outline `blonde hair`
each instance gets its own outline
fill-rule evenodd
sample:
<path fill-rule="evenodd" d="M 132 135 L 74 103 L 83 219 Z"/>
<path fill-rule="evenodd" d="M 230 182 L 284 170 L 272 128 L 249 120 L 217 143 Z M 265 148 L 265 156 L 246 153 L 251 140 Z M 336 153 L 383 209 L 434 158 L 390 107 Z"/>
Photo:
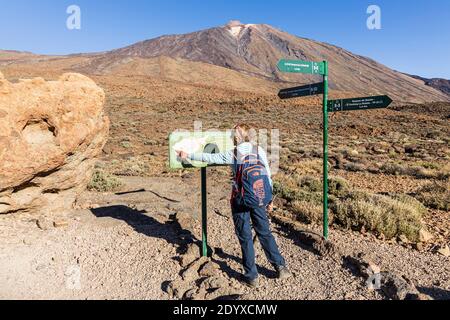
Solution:
<path fill-rule="evenodd" d="M 243 123 L 235 126 L 233 130 L 234 130 L 234 141 L 236 145 L 238 145 L 242 143 L 247 142 L 254 144 L 258 143 L 257 142 L 257 134 L 255 129 L 251 126 L 247 124 Z"/>

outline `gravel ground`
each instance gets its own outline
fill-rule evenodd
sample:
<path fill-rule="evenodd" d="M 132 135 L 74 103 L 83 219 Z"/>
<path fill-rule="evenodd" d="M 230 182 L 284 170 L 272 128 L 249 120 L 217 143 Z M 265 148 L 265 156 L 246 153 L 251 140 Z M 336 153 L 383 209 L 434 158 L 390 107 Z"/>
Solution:
<path fill-rule="evenodd" d="M 52 216 L 24 214 L 0 217 L 0 299 L 169 299 L 166 289 L 169 282 L 177 278 L 182 269 L 178 261 L 187 233 L 172 219 L 176 213 L 187 212 L 197 218 L 200 211 L 200 194 L 197 187 L 199 179 L 198 174 L 190 174 L 180 183 L 180 178 L 125 178 L 126 190 L 146 190 L 122 195 L 87 193 L 78 200 L 78 209 Z M 299 242 L 295 232 L 285 227 L 273 224 L 274 234 L 294 276 L 290 279 L 281 281 L 275 279 L 275 273 L 267 262 L 261 249 L 257 243 L 257 258 L 261 275 L 259 289 L 243 289 L 242 299 L 386 299 L 381 292 L 368 290 L 363 279 L 341 264 L 331 258 L 318 256 Z M 445 256 L 429 253 L 423 253 L 397 245 L 377 240 L 373 236 L 338 230 L 332 230 L 330 239 L 341 252 L 348 254 L 365 253 L 383 270 L 395 272 L 410 279 L 420 291 L 438 299 L 450 299 L 450 261 Z M 214 259 L 229 278 L 237 278 L 241 272 L 239 244 L 235 235 L 228 207 L 228 188 L 223 186 L 224 176 L 213 175 L 209 183 L 209 243 L 216 251 Z M 200 222 L 192 223 L 192 234 L 199 240 L 200 236 Z"/>

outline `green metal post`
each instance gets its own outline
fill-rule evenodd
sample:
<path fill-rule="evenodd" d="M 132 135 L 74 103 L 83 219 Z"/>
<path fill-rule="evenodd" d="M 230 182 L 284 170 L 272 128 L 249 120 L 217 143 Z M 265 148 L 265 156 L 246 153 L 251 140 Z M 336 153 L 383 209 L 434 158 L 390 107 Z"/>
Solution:
<path fill-rule="evenodd" d="M 207 229 L 207 169 L 208 168 L 205 167 L 201 168 L 201 186 L 202 208 L 202 256 L 207 257 L 208 253 Z"/>
<path fill-rule="evenodd" d="M 329 234 L 328 225 L 328 105 L 328 62 L 324 60 L 324 77 L 323 75 L 324 83 L 323 106 L 323 235 L 325 239 L 328 239 L 328 232 Z"/>

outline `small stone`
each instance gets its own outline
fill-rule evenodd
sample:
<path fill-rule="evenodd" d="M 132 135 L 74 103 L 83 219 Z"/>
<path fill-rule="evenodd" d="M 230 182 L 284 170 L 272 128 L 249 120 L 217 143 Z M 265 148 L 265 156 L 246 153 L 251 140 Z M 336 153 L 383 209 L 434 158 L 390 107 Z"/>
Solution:
<path fill-rule="evenodd" d="M 185 293 L 191 289 L 188 282 L 183 281 L 179 279 L 178 280 L 172 281 L 169 285 L 167 289 L 167 293 L 173 298 L 181 299 L 184 297 Z"/>
<path fill-rule="evenodd" d="M 58 220 L 53 222 L 53 226 L 56 228 L 63 228 L 68 226 L 69 224 L 67 220 Z"/>
<path fill-rule="evenodd" d="M 207 294 L 205 298 L 207 300 L 214 300 L 218 299 L 222 297 L 241 296 L 244 292 L 242 289 L 231 287 L 222 287 L 212 292 Z"/>
<path fill-rule="evenodd" d="M 188 266 L 197 259 L 197 257 L 192 255 L 188 255 L 186 254 L 181 256 L 180 265 L 184 268 Z"/>
<path fill-rule="evenodd" d="M 214 276 L 216 277 L 211 277 L 207 279 L 202 283 L 201 287 L 206 289 L 207 290 L 211 290 L 218 289 L 220 288 L 229 286 L 229 284 L 228 280 L 221 276 Z"/>
<path fill-rule="evenodd" d="M 424 242 L 425 243 L 429 242 L 433 239 L 433 235 L 431 233 L 424 229 L 421 229 L 419 232 L 419 236 L 420 242 Z"/>
<path fill-rule="evenodd" d="M 196 295 L 198 290 L 195 288 L 188 290 L 184 295 L 184 299 L 190 300 L 194 300 L 194 299 Z"/>
<path fill-rule="evenodd" d="M 395 300 L 400 300 L 413 299 L 413 297 L 419 294 L 418 290 L 410 280 L 403 276 L 389 272 L 383 272 L 381 278 L 381 289 L 388 298 Z"/>
<path fill-rule="evenodd" d="M 446 246 L 443 246 L 439 249 L 436 251 L 440 254 L 446 257 L 450 257 L 450 249 L 448 245 L 444 245 Z"/>
<path fill-rule="evenodd" d="M 200 248 L 194 243 L 192 243 L 187 246 L 186 255 L 192 255 L 198 257 L 200 257 Z"/>
<path fill-rule="evenodd" d="M 351 256 L 347 257 L 347 261 L 352 265 L 357 268 L 357 269 L 361 275 L 365 278 L 369 278 L 373 276 L 373 275 L 380 274 L 381 272 L 381 268 L 370 259 L 369 259 L 367 255 L 363 253 L 359 253 L 359 254 L 353 257 Z"/>
<path fill-rule="evenodd" d="M 204 264 L 208 261 L 208 257 L 202 257 L 192 263 L 184 272 L 183 270 L 182 276 L 183 280 L 188 281 L 193 281 L 197 279 L 199 275 L 198 276 L 198 271 L 202 266 Z"/>
<path fill-rule="evenodd" d="M 193 262 L 200 257 L 200 250 L 197 244 L 192 243 L 190 244 L 189 244 L 187 248 L 186 253 L 181 256 L 181 258 L 180 263 L 182 267 L 186 267 L 190 265 Z"/>
<path fill-rule="evenodd" d="M 51 221 L 44 217 L 40 217 L 36 222 L 36 224 L 40 229 L 45 231 L 51 228 L 52 226 L 52 225 Z"/>
<path fill-rule="evenodd" d="M 200 288 L 195 295 L 192 296 L 192 300 L 198 300 L 196 301 L 200 300 L 202 301 L 206 299 L 207 291 L 205 288 Z"/>
<path fill-rule="evenodd" d="M 400 242 L 405 243 L 403 244 L 407 244 L 410 243 L 409 239 L 403 234 L 401 234 L 398 238 Z"/>
<path fill-rule="evenodd" d="M 211 277 L 216 275 L 219 269 L 219 266 L 215 263 L 211 261 L 209 261 L 203 266 L 199 272 L 199 275 L 202 277 Z"/>
<path fill-rule="evenodd" d="M 424 246 L 423 243 L 419 242 L 420 243 L 416 243 L 414 246 L 415 249 L 420 252 L 424 250 Z"/>
<path fill-rule="evenodd" d="M 384 234 L 382 233 L 380 233 L 377 238 L 382 241 L 384 241 L 386 238 Z"/>
<path fill-rule="evenodd" d="M 381 268 L 377 265 L 371 262 L 369 262 L 369 264 L 368 268 L 369 272 L 372 272 L 372 274 L 380 274 L 381 272 Z"/>

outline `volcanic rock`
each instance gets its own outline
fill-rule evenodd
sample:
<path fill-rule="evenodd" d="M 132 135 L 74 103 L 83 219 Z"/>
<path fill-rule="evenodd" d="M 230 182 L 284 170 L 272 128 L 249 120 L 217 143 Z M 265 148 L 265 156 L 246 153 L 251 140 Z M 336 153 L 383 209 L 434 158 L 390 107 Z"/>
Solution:
<path fill-rule="evenodd" d="M 103 110 L 105 94 L 92 80 L 79 74 L 68 73 L 63 75 L 56 81 L 49 81 L 39 78 L 10 83 L 0 73 L 0 214 L 30 211 L 52 212 L 71 208 L 78 194 L 85 189 L 92 175 L 95 163 L 105 144 L 109 133 L 109 121 Z"/>

